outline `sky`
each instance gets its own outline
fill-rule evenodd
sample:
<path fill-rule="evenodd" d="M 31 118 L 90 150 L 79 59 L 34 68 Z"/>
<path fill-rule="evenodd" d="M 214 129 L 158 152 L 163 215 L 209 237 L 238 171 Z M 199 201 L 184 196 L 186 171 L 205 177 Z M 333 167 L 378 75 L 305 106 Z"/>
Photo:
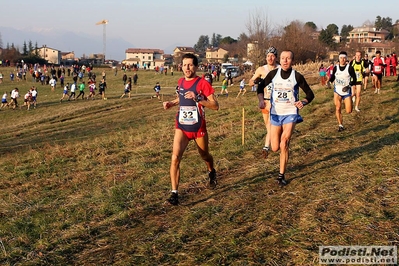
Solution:
<path fill-rule="evenodd" d="M 0 19 L 0 26 L 40 32 L 54 30 L 58 32 L 71 31 L 82 34 L 103 37 L 103 26 L 94 24 L 104 19 L 110 21 L 106 26 L 106 38 L 121 38 L 133 46 L 125 48 L 146 48 L 167 50 L 177 46 L 194 46 L 201 35 L 208 35 L 211 41 L 213 33 L 219 34 L 223 37 L 229 36 L 236 40 L 243 33 L 248 33 L 247 26 L 250 17 L 259 14 L 269 21 L 273 28 L 283 27 L 295 19 L 304 22 L 313 21 L 320 30 L 333 23 L 341 29 L 342 25 L 360 26 L 368 20 L 374 22 L 376 16 L 391 17 L 394 24 L 399 17 L 399 2 L 395 0 L 389 1 L 390 4 L 383 8 L 373 8 L 378 3 L 388 1 L 362 0 L 351 1 L 345 0 L 324 1 L 314 0 L 289 0 L 279 1 L 257 0 L 203 0 L 199 1 L 167 0 L 71 0 L 60 2 L 49 0 L 40 0 L 40 4 L 34 1 L 23 1 L 14 12 L 2 12 Z M 2 35 L 3 43 L 13 43 Z M 4 6 L 6 0 L 0 0 Z"/>

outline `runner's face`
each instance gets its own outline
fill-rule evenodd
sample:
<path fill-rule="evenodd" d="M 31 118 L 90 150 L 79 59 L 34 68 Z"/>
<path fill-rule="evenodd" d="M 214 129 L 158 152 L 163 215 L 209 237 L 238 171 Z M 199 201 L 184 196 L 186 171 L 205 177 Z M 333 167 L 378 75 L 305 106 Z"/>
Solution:
<path fill-rule="evenodd" d="M 287 70 L 291 67 L 292 63 L 292 53 L 287 51 L 283 51 L 280 56 L 280 63 L 281 67 L 283 70 Z"/>
<path fill-rule="evenodd" d="M 187 58 L 183 60 L 182 70 L 183 70 L 186 79 L 187 78 L 194 78 L 196 74 L 197 67 L 193 65 L 193 59 L 189 58 Z"/>
<path fill-rule="evenodd" d="M 339 61 L 340 65 L 343 65 L 341 66 L 346 65 L 346 60 L 347 60 L 346 56 L 339 56 Z"/>
<path fill-rule="evenodd" d="M 272 53 L 268 53 L 266 57 L 267 64 L 273 66 L 275 65 L 276 61 L 276 56 Z"/>
<path fill-rule="evenodd" d="M 355 59 L 358 63 L 361 59 L 361 53 L 357 52 L 356 51 L 355 57 Z"/>

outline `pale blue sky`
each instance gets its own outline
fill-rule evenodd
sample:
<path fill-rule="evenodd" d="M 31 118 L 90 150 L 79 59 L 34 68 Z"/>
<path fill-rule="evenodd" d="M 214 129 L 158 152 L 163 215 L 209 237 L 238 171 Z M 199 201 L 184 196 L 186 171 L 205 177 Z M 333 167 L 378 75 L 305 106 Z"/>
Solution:
<path fill-rule="evenodd" d="M 273 27 L 286 26 L 291 20 L 312 21 L 320 28 L 325 27 L 329 24 L 334 23 L 341 29 L 342 24 L 359 26 L 368 20 L 374 22 L 377 15 L 384 17 L 391 17 L 394 23 L 399 17 L 399 1 L 391 0 L 389 5 L 378 5 L 379 1 L 371 0 L 357 0 L 353 1 L 343 0 L 328 1 L 310 0 L 292 0 L 278 1 L 256 0 L 203 0 L 199 1 L 165 0 L 70 0 L 61 2 L 52 0 L 41 0 L 39 1 L 24 1 L 11 4 L 14 12 L 2 12 L 0 19 L 0 25 L 4 27 L 20 28 L 31 28 L 32 30 L 57 29 L 57 31 L 69 31 L 82 32 L 89 35 L 102 36 L 103 28 L 94 24 L 103 19 L 109 20 L 106 30 L 107 37 L 121 37 L 138 48 L 157 48 L 162 49 L 174 45 L 192 46 L 197 42 L 200 35 L 207 35 L 211 38 L 213 33 L 220 34 L 224 37 L 229 36 L 235 39 L 242 33 L 247 33 L 246 25 L 250 15 L 260 11 L 266 15 Z M 0 0 L 1 5 L 9 5 L 10 1 Z M 3 42 L 13 41 L 3 39 Z"/>

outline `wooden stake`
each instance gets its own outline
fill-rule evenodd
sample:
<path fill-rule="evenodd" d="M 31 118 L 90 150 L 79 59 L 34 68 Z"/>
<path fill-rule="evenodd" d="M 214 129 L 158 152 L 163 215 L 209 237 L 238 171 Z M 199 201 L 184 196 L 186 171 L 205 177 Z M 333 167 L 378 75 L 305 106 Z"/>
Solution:
<path fill-rule="evenodd" d="M 242 112 L 242 146 L 244 146 L 245 142 L 245 111 L 243 107 Z"/>

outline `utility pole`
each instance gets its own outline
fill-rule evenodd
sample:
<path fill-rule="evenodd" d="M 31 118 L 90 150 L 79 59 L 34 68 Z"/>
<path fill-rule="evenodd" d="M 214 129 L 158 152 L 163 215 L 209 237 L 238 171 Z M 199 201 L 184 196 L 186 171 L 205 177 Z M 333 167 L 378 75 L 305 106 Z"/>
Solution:
<path fill-rule="evenodd" d="M 97 21 L 96 25 L 103 25 L 103 64 L 105 63 L 105 59 L 106 47 L 106 24 L 108 24 L 108 20 L 102 20 L 98 22 Z"/>

